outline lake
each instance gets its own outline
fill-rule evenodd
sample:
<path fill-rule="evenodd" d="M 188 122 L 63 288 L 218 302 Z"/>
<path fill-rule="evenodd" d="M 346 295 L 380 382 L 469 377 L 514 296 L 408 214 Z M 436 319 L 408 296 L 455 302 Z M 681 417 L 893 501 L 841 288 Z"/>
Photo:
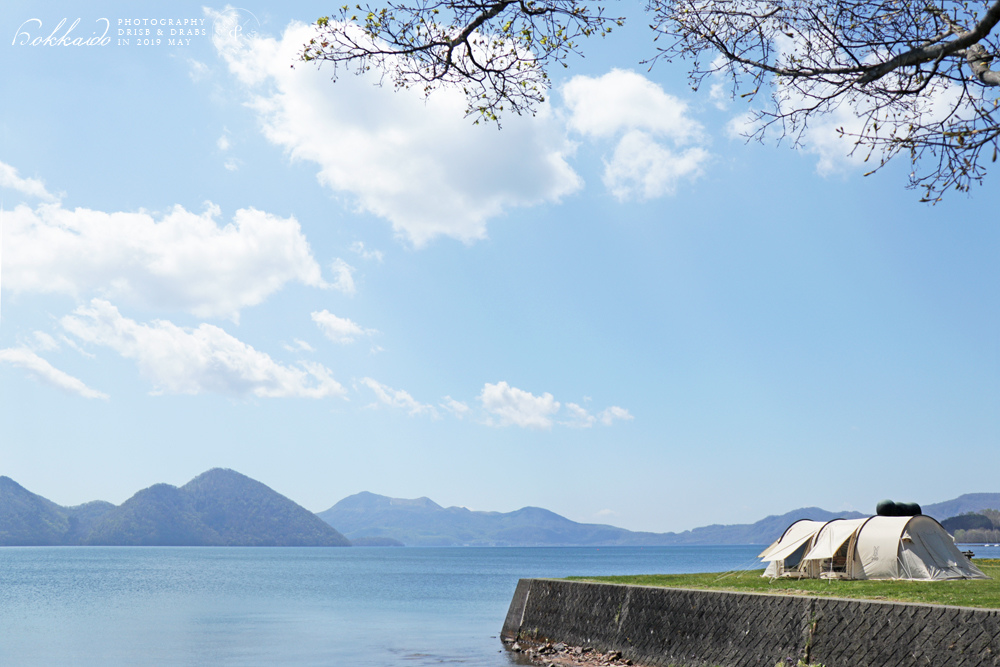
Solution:
<path fill-rule="evenodd" d="M 473 665 L 477 667 L 504 667 L 513 664 L 497 637 L 519 577 L 728 571 L 761 567 L 755 557 L 761 546 L 574 548 L 358 548 L 54 547 L 0 548 L 0 665 L 348 665 L 352 667 L 423 667 L 429 665 Z M 976 558 L 1000 557 L 1000 548 L 976 546 Z"/>
<path fill-rule="evenodd" d="M 513 664 L 497 638 L 519 577 L 730 571 L 762 567 L 755 557 L 761 546 L 576 548 L 345 548 L 65 547 L 0 549 L 0 664 L 5 665 L 348 665 L 352 667 L 421 667 L 431 665 L 509 666 Z"/>
<path fill-rule="evenodd" d="M 0 665 L 348 665 L 352 667 L 423 667 L 429 665 L 473 665 L 477 667 L 504 667 L 513 664 L 497 638 L 518 579 L 524 577 L 729 571 L 762 567 L 756 557 L 762 546 L 722 546 L 718 547 L 438 548 L 9 547 L 0 549 Z M 997 558 L 1000 547 L 972 547 L 978 558 Z"/>

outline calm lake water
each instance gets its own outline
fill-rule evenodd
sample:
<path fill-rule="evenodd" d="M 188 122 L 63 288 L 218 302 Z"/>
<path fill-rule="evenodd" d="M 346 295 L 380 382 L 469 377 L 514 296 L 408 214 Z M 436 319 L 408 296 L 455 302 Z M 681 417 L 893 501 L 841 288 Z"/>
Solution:
<path fill-rule="evenodd" d="M 354 667 L 421 667 L 431 665 L 473 665 L 477 667 L 502 667 L 512 664 L 497 637 L 519 577 L 728 571 L 761 567 L 755 558 L 760 546 L 599 548 L 121 548 L 110 547 L 0 548 L 0 665 L 340 665 Z"/>

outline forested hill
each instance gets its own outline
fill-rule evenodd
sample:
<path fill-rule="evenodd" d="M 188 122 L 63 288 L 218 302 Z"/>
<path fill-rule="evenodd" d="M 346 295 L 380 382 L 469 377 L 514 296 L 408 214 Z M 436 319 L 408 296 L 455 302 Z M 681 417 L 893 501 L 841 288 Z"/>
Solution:
<path fill-rule="evenodd" d="M 174 546 L 349 546 L 349 541 L 344 536 L 310 512 L 261 483 L 231 470 L 212 469 L 181 487 L 159 484 L 143 489 L 119 506 L 99 501 L 73 507 L 63 507 L 28 491 L 7 477 L 0 477 L 0 546 L 71 545 Z"/>

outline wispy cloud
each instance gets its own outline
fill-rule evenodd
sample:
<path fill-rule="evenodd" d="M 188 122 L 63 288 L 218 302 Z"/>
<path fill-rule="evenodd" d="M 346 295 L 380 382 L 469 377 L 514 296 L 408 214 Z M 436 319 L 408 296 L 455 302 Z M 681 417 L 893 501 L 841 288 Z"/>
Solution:
<path fill-rule="evenodd" d="M 595 416 L 582 406 L 574 402 L 561 403 L 550 393 L 546 392 L 538 396 L 524 390 L 511 386 L 506 382 L 502 381 L 495 384 L 485 383 L 478 399 L 487 415 L 485 423 L 491 426 L 517 426 L 538 429 L 549 429 L 555 424 L 572 428 L 589 428 L 598 423 L 609 426 L 615 421 L 634 419 L 626 409 L 615 406 L 609 407 Z"/>
<path fill-rule="evenodd" d="M 363 328 L 348 318 L 341 318 L 325 310 L 311 313 L 311 318 L 329 340 L 341 344 L 349 344 L 361 337 L 368 336 L 378 333 L 376 330 Z"/>
<path fill-rule="evenodd" d="M 460 420 L 467 415 L 470 411 L 468 404 L 456 400 L 449 396 L 445 396 L 439 406 Z"/>
<path fill-rule="evenodd" d="M 438 413 L 434 407 L 428 404 L 423 404 L 416 400 L 406 390 L 397 390 L 387 386 L 369 377 L 365 377 L 359 382 L 374 392 L 380 404 L 404 410 L 411 416 L 426 415 L 437 417 Z"/>
<path fill-rule="evenodd" d="M 0 188 L 6 188 L 15 190 L 26 196 L 50 202 L 56 201 L 59 198 L 48 191 L 41 180 L 30 178 L 22 178 L 14 167 L 0 161 Z"/>
<path fill-rule="evenodd" d="M 0 349 L 0 361 L 21 368 L 40 382 L 65 392 L 92 399 L 96 398 L 107 399 L 108 395 L 89 387 L 82 381 L 54 367 L 27 347 L 14 348 Z"/>
<path fill-rule="evenodd" d="M 379 263 L 383 263 L 383 253 L 378 250 L 369 250 L 362 241 L 357 241 L 352 244 L 351 251 L 360 256 L 366 260 L 375 260 Z"/>
<path fill-rule="evenodd" d="M 576 428 L 589 428 L 596 423 L 597 418 L 590 414 L 586 409 L 575 403 L 568 403 L 564 406 L 569 414 L 569 419 L 562 422 L 564 425 Z"/>
<path fill-rule="evenodd" d="M 603 425 L 610 426 L 616 421 L 631 421 L 635 418 L 627 409 L 616 406 L 612 406 L 599 413 L 598 417 Z"/>
<path fill-rule="evenodd" d="M 33 343 L 31 344 L 31 348 L 37 351 L 50 351 L 59 349 L 59 344 L 53 336 L 43 331 L 34 331 L 32 335 L 33 337 Z"/>
<path fill-rule="evenodd" d="M 314 352 L 315 350 L 308 342 L 298 339 L 294 339 L 293 344 L 283 344 L 284 349 L 290 352 Z"/>
<path fill-rule="evenodd" d="M 332 264 L 331 267 L 335 277 L 333 283 L 334 288 L 349 296 L 355 295 L 356 291 L 356 286 L 353 277 L 354 268 L 338 257 Z"/>
<path fill-rule="evenodd" d="M 199 82 L 207 78 L 210 73 L 210 68 L 204 63 L 190 58 L 187 59 L 188 69 L 188 73 L 193 82 Z"/>

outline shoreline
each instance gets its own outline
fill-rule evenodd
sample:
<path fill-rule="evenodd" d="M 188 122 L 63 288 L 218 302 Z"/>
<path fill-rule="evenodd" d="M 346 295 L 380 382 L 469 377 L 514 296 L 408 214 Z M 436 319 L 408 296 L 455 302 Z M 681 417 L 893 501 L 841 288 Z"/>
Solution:
<path fill-rule="evenodd" d="M 507 651 L 524 657 L 532 665 L 543 665 L 547 667 L 627 667 L 635 665 L 631 659 L 624 658 L 619 650 L 603 653 L 588 646 L 574 646 L 561 642 L 556 643 L 546 642 L 533 642 L 529 640 L 512 640 L 506 637 L 503 642 Z"/>

